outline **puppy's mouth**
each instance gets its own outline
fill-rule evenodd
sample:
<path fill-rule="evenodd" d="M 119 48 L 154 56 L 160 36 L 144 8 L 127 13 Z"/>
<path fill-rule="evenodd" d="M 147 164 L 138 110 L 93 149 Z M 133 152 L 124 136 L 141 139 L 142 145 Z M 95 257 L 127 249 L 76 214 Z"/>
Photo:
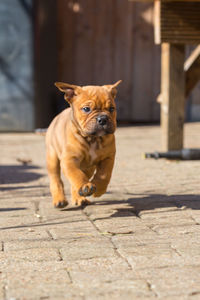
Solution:
<path fill-rule="evenodd" d="M 112 120 L 106 115 L 101 115 L 93 119 L 89 122 L 87 124 L 85 128 L 85 133 L 86 131 L 87 135 L 98 136 L 102 136 L 114 133 L 115 129 L 115 126 Z"/>
<path fill-rule="evenodd" d="M 91 134 L 91 135 L 96 136 L 103 136 L 105 135 L 114 133 L 114 129 L 108 128 L 96 128 Z"/>

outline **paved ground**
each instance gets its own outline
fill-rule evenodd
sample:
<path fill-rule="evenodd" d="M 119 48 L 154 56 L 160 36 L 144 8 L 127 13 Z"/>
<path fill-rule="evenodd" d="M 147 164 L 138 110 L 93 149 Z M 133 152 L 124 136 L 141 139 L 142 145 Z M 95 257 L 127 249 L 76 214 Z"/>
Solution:
<path fill-rule="evenodd" d="M 0 299 L 18 300 L 27 299 L 135 299 L 200 299 L 200 161 L 170 162 L 163 160 L 143 160 L 141 154 L 146 151 L 160 150 L 160 127 L 128 127 L 117 129 L 117 160 L 108 193 L 83 210 L 72 206 L 62 210 L 55 210 L 52 206 L 45 166 L 45 158 L 44 137 L 31 134 L 0 134 L 0 178 L 1 186 L 0 209 Z M 188 124 L 186 128 L 186 147 L 200 147 L 200 124 Z M 23 165 L 23 161 L 29 161 L 28 165 Z M 68 194 L 68 184 L 65 190 Z"/>

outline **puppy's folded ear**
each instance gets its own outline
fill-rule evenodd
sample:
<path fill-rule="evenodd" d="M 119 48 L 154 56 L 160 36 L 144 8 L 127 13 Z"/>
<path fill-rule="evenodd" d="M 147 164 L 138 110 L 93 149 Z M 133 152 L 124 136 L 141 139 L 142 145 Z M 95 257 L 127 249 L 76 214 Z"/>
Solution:
<path fill-rule="evenodd" d="M 120 80 L 115 83 L 111 85 L 104 85 L 104 89 L 105 87 L 111 94 L 114 99 L 117 93 L 117 89 L 115 88 L 123 81 L 121 80 Z"/>
<path fill-rule="evenodd" d="M 65 93 L 64 97 L 66 101 L 69 101 L 67 102 L 71 103 L 73 102 L 73 98 L 79 94 L 81 93 L 82 89 L 80 86 L 72 85 L 67 83 L 59 82 L 55 82 L 55 85 L 60 91 Z"/>

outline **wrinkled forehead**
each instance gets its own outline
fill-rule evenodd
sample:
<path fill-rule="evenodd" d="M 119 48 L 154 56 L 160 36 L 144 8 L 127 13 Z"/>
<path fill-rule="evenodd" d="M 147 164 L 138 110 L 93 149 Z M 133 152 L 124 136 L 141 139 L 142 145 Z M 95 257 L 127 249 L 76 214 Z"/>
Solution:
<path fill-rule="evenodd" d="M 82 86 L 83 93 L 81 93 L 79 97 L 78 97 L 81 102 L 83 101 L 87 103 L 87 101 L 91 101 L 95 102 L 95 105 L 98 106 L 108 106 L 115 103 L 111 95 L 107 89 L 103 87 L 99 86 L 84 86 L 83 88 Z"/>

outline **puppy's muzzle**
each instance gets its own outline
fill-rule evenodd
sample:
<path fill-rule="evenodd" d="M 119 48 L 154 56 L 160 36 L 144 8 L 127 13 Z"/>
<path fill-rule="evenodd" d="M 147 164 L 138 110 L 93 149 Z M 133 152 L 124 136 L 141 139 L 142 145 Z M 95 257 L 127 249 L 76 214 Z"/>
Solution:
<path fill-rule="evenodd" d="M 102 126 L 107 125 L 108 121 L 108 116 L 106 115 L 101 115 L 96 118 L 98 125 Z"/>

